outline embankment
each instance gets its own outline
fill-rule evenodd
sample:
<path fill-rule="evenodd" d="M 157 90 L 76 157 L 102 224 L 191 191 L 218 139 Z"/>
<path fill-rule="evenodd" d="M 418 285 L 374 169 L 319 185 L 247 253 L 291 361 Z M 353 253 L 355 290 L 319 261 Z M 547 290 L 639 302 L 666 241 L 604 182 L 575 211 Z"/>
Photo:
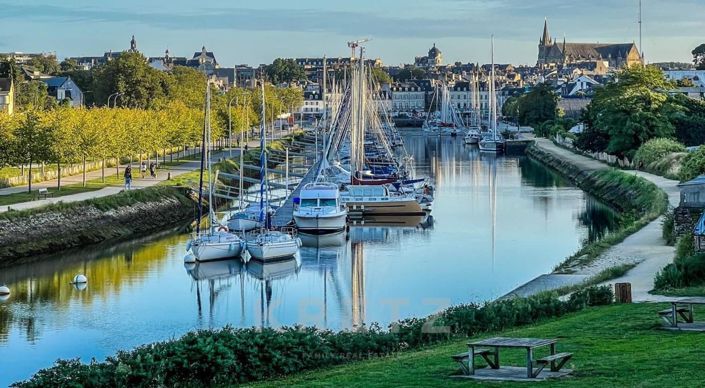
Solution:
<path fill-rule="evenodd" d="M 665 192 L 651 182 L 639 176 L 605 166 L 596 168 L 576 163 L 567 158 L 563 158 L 536 145 L 532 145 L 525 152 L 532 158 L 556 170 L 569 179 L 578 187 L 618 210 L 621 217 L 620 228 L 599 241 L 585 245 L 579 251 L 557 267 L 557 272 L 573 272 L 576 266 L 588 264 L 607 249 L 621 242 L 626 238 L 663 214 L 668 207 L 668 198 Z"/>
<path fill-rule="evenodd" d="M 183 224 L 194 216 L 195 203 L 188 194 L 188 189 L 171 187 L 154 187 L 121 193 L 112 196 L 65 204 L 61 203 L 40 208 L 23 211 L 13 211 L 0 214 L 0 267 L 30 261 L 31 257 L 98 243 L 110 240 L 120 240 L 153 232 Z"/>

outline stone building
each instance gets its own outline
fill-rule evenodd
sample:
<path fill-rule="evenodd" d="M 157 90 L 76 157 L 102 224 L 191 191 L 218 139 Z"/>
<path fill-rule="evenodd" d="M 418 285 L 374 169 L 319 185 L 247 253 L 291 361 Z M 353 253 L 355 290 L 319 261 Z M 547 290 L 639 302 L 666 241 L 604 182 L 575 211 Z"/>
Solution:
<path fill-rule="evenodd" d="M 439 66 L 443 64 L 443 57 L 442 52 L 438 49 L 434 43 L 432 48 L 428 52 L 428 56 L 415 57 L 414 65 L 418 67 L 425 67 L 423 68 L 431 67 L 435 67 Z"/>
<path fill-rule="evenodd" d="M 610 69 L 616 69 L 644 63 L 643 62 L 641 55 L 635 43 L 572 43 L 566 42 L 565 38 L 560 42 L 552 38 L 549 33 L 548 28 L 547 21 L 545 21 L 543 33 L 539 41 L 537 66 L 544 68 L 552 68 L 570 65 L 581 64 L 592 67 L 599 66 L 595 64 L 600 62 Z"/>

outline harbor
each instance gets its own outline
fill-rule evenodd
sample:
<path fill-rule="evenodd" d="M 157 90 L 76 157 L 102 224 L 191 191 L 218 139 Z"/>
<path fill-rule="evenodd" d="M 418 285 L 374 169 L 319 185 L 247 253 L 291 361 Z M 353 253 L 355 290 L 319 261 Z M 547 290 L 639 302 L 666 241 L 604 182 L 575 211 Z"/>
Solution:
<path fill-rule="evenodd" d="M 376 322 L 385 325 L 395 320 L 428 315 L 451 305 L 492 300 L 539 275 L 548 272 L 587 241 L 609 233 L 614 211 L 576 188 L 553 171 L 523 156 L 482 154 L 476 146 L 463 145 L 462 138 L 426 136 L 417 128 L 401 132 L 408 153 L 414 157 L 416 173 L 430 177 L 436 188 L 433 210 L 429 216 L 386 217 L 379 216 L 351 223 L 349 235 L 334 234 L 322 237 L 302 237 L 303 244 L 295 258 L 274 263 L 242 262 L 238 259 L 187 265 L 183 261 L 188 234 L 176 231 L 145 236 L 126 242 L 81 249 L 54 256 L 39 263 L 2 269 L 1 280 L 13 290 L 12 298 L 4 303 L 0 323 L 0 353 L 14 355 L 5 362 L 0 386 L 26 378 L 38 368 L 47 367 L 58 358 L 101 359 L 121 349 L 180 336 L 188 331 L 230 325 L 238 327 L 274 327 L 301 324 L 339 330 Z M 85 273 L 90 283 L 81 291 L 68 283 L 77 273 Z"/>

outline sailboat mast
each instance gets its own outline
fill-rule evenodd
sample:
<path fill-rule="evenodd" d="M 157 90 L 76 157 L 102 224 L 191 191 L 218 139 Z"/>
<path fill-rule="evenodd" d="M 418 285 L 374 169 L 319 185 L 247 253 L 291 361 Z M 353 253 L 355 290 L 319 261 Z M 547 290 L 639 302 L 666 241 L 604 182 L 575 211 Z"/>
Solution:
<path fill-rule="evenodd" d="M 240 172 L 239 187 L 239 208 L 242 209 L 243 207 L 243 173 L 244 155 L 244 151 L 243 147 L 245 142 L 243 138 L 244 136 L 244 131 L 241 131 L 240 136 L 240 144 L 239 167 Z M 249 112 L 247 102 L 247 96 L 245 96 L 245 101 L 244 105 L 245 109 L 245 115 L 248 116 L 248 122 L 249 120 Z M 247 124 L 245 130 L 248 130 Z"/>
<path fill-rule="evenodd" d="M 207 121 L 204 119 L 204 123 L 202 136 L 200 168 L 199 182 L 198 209 L 196 224 L 196 235 L 200 234 L 200 225 L 203 214 L 203 208 L 202 204 L 203 198 L 203 191 L 204 169 L 206 153 L 206 135 Z M 208 107 L 208 101 L 204 105 L 204 117 L 205 119 L 207 113 Z M 206 82 L 206 93 L 208 93 L 209 86 Z"/>
<path fill-rule="evenodd" d="M 265 93 L 264 80 L 262 80 L 261 85 L 262 102 L 261 107 L 260 146 L 260 166 L 261 164 L 260 173 L 260 208 L 259 221 L 262 229 L 264 228 L 266 207 L 268 207 L 268 202 L 265 198 L 265 194 L 264 190 L 266 179 L 267 170 L 266 147 L 266 132 L 265 128 L 266 124 L 265 102 Z"/>
<path fill-rule="evenodd" d="M 211 122 L 210 124 L 211 117 L 210 113 L 211 97 L 210 86 L 207 82 L 206 99 L 206 112 L 205 116 L 206 126 L 206 136 L 208 145 L 206 153 L 206 162 L 208 170 L 208 192 L 209 214 L 209 227 L 212 234 L 214 227 L 213 219 L 214 215 L 213 187 L 215 183 L 213 181 L 213 175 L 211 169 L 210 151 L 211 139 Z"/>
<path fill-rule="evenodd" d="M 497 123 L 497 113 L 495 83 L 495 76 L 494 53 L 494 35 L 492 35 L 491 42 L 491 100 L 490 98 L 491 104 L 492 114 L 491 118 L 492 120 L 493 140 L 497 140 L 496 131 L 497 133 L 496 121 Z"/>

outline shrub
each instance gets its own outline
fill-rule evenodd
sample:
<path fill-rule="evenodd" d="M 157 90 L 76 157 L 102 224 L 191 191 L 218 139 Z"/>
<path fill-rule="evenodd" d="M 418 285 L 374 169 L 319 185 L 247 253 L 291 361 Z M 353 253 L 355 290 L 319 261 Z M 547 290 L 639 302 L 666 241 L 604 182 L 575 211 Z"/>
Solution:
<path fill-rule="evenodd" d="M 687 154 L 687 155 L 684 159 L 679 173 L 679 177 L 681 181 L 687 181 L 692 179 L 696 177 L 701 174 L 705 173 L 705 147 L 700 147 L 695 151 Z"/>
<path fill-rule="evenodd" d="M 684 145 L 676 141 L 666 138 L 656 138 L 648 141 L 639 147 L 634 157 L 634 162 L 638 165 L 649 166 L 661 160 L 670 154 L 678 152 L 685 152 L 686 150 Z"/>
<path fill-rule="evenodd" d="M 673 209 L 672 209 L 665 213 L 662 223 L 662 236 L 666 243 L 666 244 L 671 246 L 675 244 L 676 239 L 674 227 L 675 227 L 675 214 Z"/>
<path fill-rule="evenodd" d="M 613 296 L 610 287 L 591 287 L 574 293 L 567 302 L 560 300 L 556 294 L 545 293 L 531 297 L 497 301 L 482 305 L 470 304 L 452 307 L 440 313 L 424 319 L 408 319 L 393 324 L 385 331 L 374 325 L 355 331 L 334 332 L 308 327 L 287 327 L 280 329 L 236 329 L 229 327 L 217 330 L 205 330 L 187 333 L 179 339 L 142 346 L 130 351 L 122 351 L 100 363 L 83 364 L 76 360 L 59 360 L 50 368 L 40 370 L 30 380 L 14 384 L 19 387 L 72 386 L 92 387 L 109 386 L 191 386 L 228 385 L 260 380 L 392 353 L 409 348 L 416 348 L 444 340 L 451 336 L 472 336 L 483 332 L 499 330 L 532 323 L 545 318 L 556 317 L 591 306 L 611 304 Z M 434 322 L 444 330 L 429 330 Z"/>
<path fill-rule="evenodd" d="M 694 255 L 693 235 L 692 232 L 689 232 L 679 238 L 677 243 L 676 250 L 676 257 L 675 255 L 676 260 Z"/>

